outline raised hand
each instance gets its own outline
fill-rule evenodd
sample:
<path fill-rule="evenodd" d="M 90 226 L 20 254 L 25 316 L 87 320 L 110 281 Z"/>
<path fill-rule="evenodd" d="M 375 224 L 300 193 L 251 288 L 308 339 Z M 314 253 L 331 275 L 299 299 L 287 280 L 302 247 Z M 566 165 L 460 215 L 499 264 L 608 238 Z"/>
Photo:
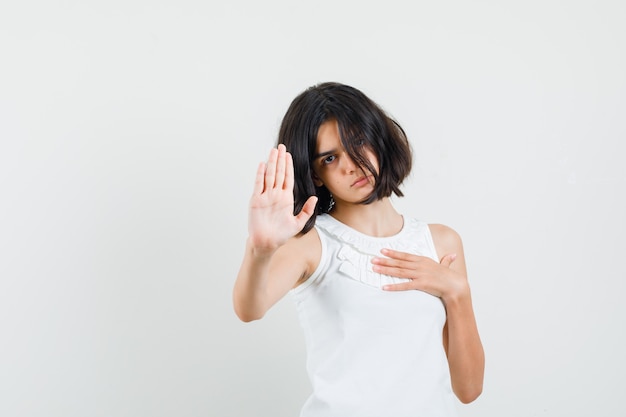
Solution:
<path fill-rule="evenodd" d="M 377 257 L 372 260 L 374 272 L 411 280 L 403 283 L 387 285 L 383 289 L 388 291 L 421 290 L 444 300 L 448 298 L 457 297 L 469 291 L 469 287 L 465 275 L 449 267 L 456 258 L 456 254 L 450 254 L 443 257 L 439 264 L 431 258 L 383 248 L 382 253 L 385 257 Z"/>
<path fill-rule="evenodd" d="M 294 183 L 293 161 L 290 153 L 286 152 L 285 146 L 281 144 L 270 151 L 268 162 L 260 164 L 257 170 L 253 194 L 250 201 L 248 227 L 250 242 L 257 252 L 272 252 L 302 230 L 305 224 L 314 212 L 317 197 L 311 195 L 297 215 L 293 215 L 294 205 L 293 189 Z"/>

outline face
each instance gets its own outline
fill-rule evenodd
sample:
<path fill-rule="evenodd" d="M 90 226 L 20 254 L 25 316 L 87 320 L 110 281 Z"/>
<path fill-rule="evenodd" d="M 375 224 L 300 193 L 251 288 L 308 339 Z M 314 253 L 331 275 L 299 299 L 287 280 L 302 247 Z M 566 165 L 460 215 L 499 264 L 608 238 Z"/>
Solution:
<path fill-rule="evenodd" d="M 316 151 L 316 155 L 313 160 L 314 180 L 316 186 L 324 185 L 331 193 L 337 205 L 359 203 L 368 197 L 374 189 L 374 178 L 370 172 L 357 165 L 344 148 L 341 141 L 338 125 L 335 120 L 330 120 L 323 123 L 318 130 Z M 365 149 L 364 154 L 377 171 L 378 165 L 377 159 L 371 149 Z M 368 146 L 364 141 L 358 146 Z"/>

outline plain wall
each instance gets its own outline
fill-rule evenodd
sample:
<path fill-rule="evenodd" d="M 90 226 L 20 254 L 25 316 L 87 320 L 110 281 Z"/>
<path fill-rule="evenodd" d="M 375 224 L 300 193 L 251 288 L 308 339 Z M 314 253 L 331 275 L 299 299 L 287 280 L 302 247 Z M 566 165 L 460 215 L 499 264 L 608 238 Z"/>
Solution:
<path fill-rule="evenodd" d="M 625 245 L 626 183 L 626 4 L 622 1 L 317 1 L 42 1 L 4 1 L 0 7 L 0 416 L 229 416 L 294 417 L 309 393 L 303 338 L 291 299 L 285 297 L 261 322 L 240 323 L 232 312 L 231 293 L 247 233 L 247 205 L 256 168 L 274 143 L 281 118 L 293 98 L 312 83 L 337 80 L 360 88 L 396 118 L 407 131 L 415 152 L 415 168 L 395 206 L 406 215 L 454 227 L 463 237 L 478 323 L 487 357 L 484 393 L 475 403 L 459 406 L 460 416 L 625 416 L 622 396 L 626 371 Z"/>

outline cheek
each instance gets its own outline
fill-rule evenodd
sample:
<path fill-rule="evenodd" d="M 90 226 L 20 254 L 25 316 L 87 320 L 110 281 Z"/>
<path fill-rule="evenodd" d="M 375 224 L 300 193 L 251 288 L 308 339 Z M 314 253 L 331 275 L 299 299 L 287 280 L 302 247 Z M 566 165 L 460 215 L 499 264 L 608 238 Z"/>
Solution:
<path fill-rule="evenodd" d="M 313 180 L 314 184 L 318 187 L 333 182 L 332 168 L 329 166 L 321 168 L 316 166 L 316 169 L 312 168 L 313 172 Z"/>
<path fill-rule="evenodd" d="M 375 155 L 373 151 L 368 151 L 366 155 L 367 155 L 368 159 L 374 168 L 377 174 L 379 174 L 379 165 L 377 156 Z"/>

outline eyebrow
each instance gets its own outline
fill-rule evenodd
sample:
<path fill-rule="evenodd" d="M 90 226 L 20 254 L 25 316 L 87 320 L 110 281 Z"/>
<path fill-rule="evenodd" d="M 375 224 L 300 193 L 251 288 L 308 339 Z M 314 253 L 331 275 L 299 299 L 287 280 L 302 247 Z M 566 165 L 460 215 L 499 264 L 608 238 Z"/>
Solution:
<path fill-rule="evenodd" d="M 315 160 L 321 157 L 322 157 L 336 153 L 337 150 L 336 149 L 332 149 L 332 150 L 327 151 L 316 154 L 313 159 Z"/>

